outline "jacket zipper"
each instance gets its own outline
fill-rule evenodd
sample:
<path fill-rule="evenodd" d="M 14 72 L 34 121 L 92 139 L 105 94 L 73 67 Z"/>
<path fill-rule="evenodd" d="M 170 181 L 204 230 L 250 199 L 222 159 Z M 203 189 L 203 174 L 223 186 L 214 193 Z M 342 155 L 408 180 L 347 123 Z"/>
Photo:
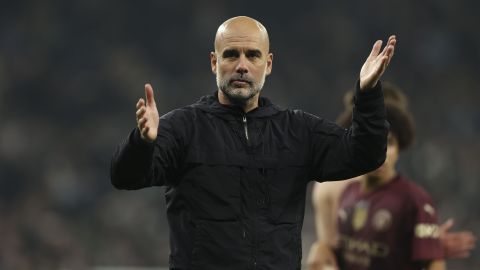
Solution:
<path fill-rule="evenodd" d="M 247 140 L 247 145 L 249 145 L 249 139 L 248 126 L 246 114 L 245 116 L 244 114 L 242 120 L 245 134 L 246 142 Z M 257 269 L 257 261 L 256 246 L 255 249 L 253 256 L 253 269 Z M 255 232 L 254 234 L 254 242 L 258 241 L 257 240 L 257 237 Z M 254 226 L 254 232 L 256 229 L 256 223 Z M 245 230 L 244 232 L 244 237 L 245 235 Z"/>
<path fill-rule="evenodd" d="M 245 136 L 247 141 L 248 144 L 249 140 L 248 128 L 246 115 L 244 115 L 243 118 L 243 123 L 245 134 Z"/>
<path fill-rule="evenodd" d="M 245 135 L 246 141 L 248 146 L 250 143 L 248 130 L 248 126 L 246 114 L 245 116 L 244 114 L 242 119 Z M 257 248 L 256 246 L 254 250 L 253 261 L 253 269 L 257 269 Z M 257 240 L 257 236 L 255 232 L 254 234 L 254 241 L 256 244 Z M 256 223 L 255 221 L 254 230 L 255 231 L 256 229 Z M 244 232 L 244 238 L 245 236 L 245 230 Z"/>

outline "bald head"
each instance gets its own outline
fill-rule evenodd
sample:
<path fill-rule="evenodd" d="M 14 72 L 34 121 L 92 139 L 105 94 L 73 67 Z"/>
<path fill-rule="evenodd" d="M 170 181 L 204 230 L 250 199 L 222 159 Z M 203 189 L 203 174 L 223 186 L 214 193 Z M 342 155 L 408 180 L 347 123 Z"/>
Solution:
<path fill-rule="evenodd" d="M 257 21 L 251 18 L 243 16 L 238 16 L 230 19 L 224 22 L 219 28 L 216 34 L 215 41 L 215 52 L 210 52 L 210 59 L 212 72 L 216 75 L 217 85 L 219 90 L 218 94 L 219 102 L 223 104 L 235 104 L 241 106 L 246 112 L 258 106 L 258 100 L 260 93 L 265 81 L 265 77 L 271 73 L 272 68 L 273 54 L 269 52 L 269 40 L 267 31 L 263 25 Z"/>
<path fill-rule="evenodd" d="M 268 33 L 266 29 L 261 23 L 254 19 L 246 16 L 237 16 L 229 19 L 222 24 L 218 29 L 215 37 L 215 41 L 214 46 L 217 53 L 223 50 L 226 45 L 234 45 L 243 42 L 248 42 L 255 43 L 265 52 L 269 52 L 269 40 Z"/>

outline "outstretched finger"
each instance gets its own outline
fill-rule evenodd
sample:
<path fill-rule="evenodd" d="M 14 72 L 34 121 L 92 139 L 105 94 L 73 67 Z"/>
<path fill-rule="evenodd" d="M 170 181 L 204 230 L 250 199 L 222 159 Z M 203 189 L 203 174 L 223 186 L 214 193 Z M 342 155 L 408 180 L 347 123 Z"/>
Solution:
<path fill-rule="evenodd" d="M 387 58 L 386 66 L 388 66 L 392 58 L 393 58 L 394 50 L 395 47 L 392 45 L 388 45 L 388 47 L 386 49 L 385 55 Z"/>
<path fill-rule="evenodd" d="M 450 218 L 451 219 L 449 219 L 440 225 L 440 229 L 441 233 L 446 233 L 449 229 L 453 227 L 454 223 L 454 220 Z"/>
<path fill-rule="evenodd" d="M 368 59 L 375 58 L 379 53 L 383 42 L 381 41 L 383 40 L 377 40 L 374 44 L 372 48 L 371 52 L 368 58 Z"/>
<path fill-rule="evenodd" d="M 393 44 L 391 43 L 396 41 L 396 35 L 391 35 L 388 39 L 388 40 L 387 44 Z"/>
<path fill-rule="evenodd" d="M 390 58 L 387 56 L 383 56 L 382 61 L 382 65 L 381 74 L 383 74 L 383 73 L 386 69 L 390 61 Z"/>
<path fill-rule="evenodd" d="M 137 119 L 138 119 L 142 118 L 146 110 L 146 108 L 142 106 L 141 108 L 137 110 L 136 115 Z"/>
<path fill-rule="evenodd" d="M 139 109 L 142 107 L 144 107 L 145 103 L 144 99 L 142 98 L 140 98 L 136 105 L 136 108 Z"/>
<path fill-rule="evenodd" d="M 477 239 L 475 235 L 473 233 L 469 232 L 464 232 L 464 235 L 465 241 L 467 244 L 467 246 L 472 248 L 475 247 Z"/>
<path fill-rule="evenodd" d="M 396 38 L 393 36 L 391 36 L 388 41 L 381 53 L 381 55 L 388 55 L 392 53 L 396 43 Z"/>
<path fill-rule="evenodd" d="M 145 87 L 146 105 L 149 106 L 155 106 L 155 103 L 153 89 L 151 85 L 147 83 L 146 85 L 145 83 Z"/>

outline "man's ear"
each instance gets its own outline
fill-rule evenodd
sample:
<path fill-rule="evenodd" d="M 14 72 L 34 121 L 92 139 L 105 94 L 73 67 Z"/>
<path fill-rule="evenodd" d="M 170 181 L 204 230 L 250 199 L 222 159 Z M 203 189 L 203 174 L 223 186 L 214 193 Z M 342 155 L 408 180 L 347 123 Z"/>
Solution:
<path fill-rule="evenodd" d="M 273 58 L 273 54 L 271 53 L 270 52 L 267 56 L 266 74 L 266 75 L 270 75 L 272 70 Z"/>
<path fill-rule="evenodd" d="M 211 52 L 210 54 L 210 58 L 212 73 L 215 74 L 216 74 L 217 66 L 217 57 L 215 52 Z"/>

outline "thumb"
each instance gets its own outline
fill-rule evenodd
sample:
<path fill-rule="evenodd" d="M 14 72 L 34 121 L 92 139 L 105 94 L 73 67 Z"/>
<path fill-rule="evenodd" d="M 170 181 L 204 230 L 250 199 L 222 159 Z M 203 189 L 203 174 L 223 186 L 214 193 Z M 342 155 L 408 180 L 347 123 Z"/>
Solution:
<path fill-rule="evenodd" d="M 440 228 L 442 232 L 446 232 L 451 228 L 452 228 L 454 224 L 454 220 L 451 218 L 449 219 L 442 224 L 441 224 Z"/>
<path fill-rule="evenodd" d="M 148 83 L 146 84 L 145 85 L 145 92 L 146 102 L 146 106 L 156 106 L 155 100 L 154 99 L 154 95 L 152 86 Z"/>

